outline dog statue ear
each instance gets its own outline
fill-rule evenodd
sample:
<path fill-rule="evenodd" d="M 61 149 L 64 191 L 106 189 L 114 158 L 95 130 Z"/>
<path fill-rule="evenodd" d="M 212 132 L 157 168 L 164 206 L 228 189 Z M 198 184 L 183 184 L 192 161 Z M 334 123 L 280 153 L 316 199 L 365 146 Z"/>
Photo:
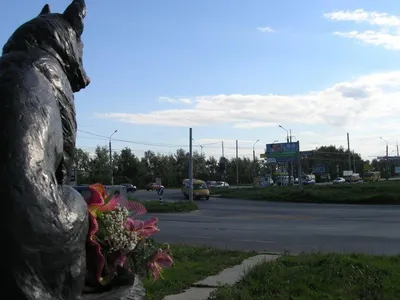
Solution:
<path fill-rule="evenodd" d="M 63 14 L 64 18 L 69 22 L 78 35 L 82 35 L 84 25 L 83 24 L 83 19 L 85 18 L 86 14 L 86 8 L 85 1 L 83 0 L 73 0 L 73 1 L 66 9 Z"/>
<path fill-rule="evenodd" d="M 52 13 L 50 11 L 50 6 L 47 4 L 45 5 L 44 6 L 39 14 L 39 16 L 42 15 L 48 14 Z"/>

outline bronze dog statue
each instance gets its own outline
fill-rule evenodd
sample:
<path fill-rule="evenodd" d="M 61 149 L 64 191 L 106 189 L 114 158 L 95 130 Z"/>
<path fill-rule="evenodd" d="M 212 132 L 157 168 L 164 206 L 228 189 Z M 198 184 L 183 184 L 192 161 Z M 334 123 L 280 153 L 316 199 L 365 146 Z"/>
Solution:
<path fill-rule="evenodd" d="M 74 0 L 62 14 L 51 13 L 48 4 L 44 7 L 38 16 L 19 27 L 11 36 L 4 47 L 0 63 L 0 138 L 2 142 L 0 149 L 0 191 L 3 214 L 2 218 L 3 255 L 1 265 L 5 278 L 0 284 L 2 293 L 16 300 L 34 299 L 39 300 L 74 300 L 79 299 L 84 283 L 86 265 L 85 246 L 88 230 L 88 216 L 86 203 L 80 194 L 68 185 L 70 171 L 74 156 L 77 128 L 73 93 L 85 88 L 90 83 L 82 64 L 83 45 L 81 39 L 86 8 L 84 0 Z"/>

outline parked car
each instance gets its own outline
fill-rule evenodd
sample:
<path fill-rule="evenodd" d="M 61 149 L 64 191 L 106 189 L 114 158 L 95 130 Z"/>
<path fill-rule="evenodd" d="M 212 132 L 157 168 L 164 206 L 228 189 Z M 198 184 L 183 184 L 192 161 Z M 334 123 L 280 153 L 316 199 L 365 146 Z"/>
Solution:
<path fill-rule="evenodd" d="M 229 188 L 229 184 L 227 182 L 219 181 L 221 182 L 217 182 L 217 184 L 216 188 Z"/>
<path fill-rule="evenodd" d="M 302 183 L 304 185 L 312 185 L 316 184 L 316 178 L 314 174 L 305 174 L 307 175 L 302 175 L 302 179 L 301 177 Z"/>
<path fill-rule="evenodd" d="M 121 185 L 125 186 L 127 190 L 128 193 L 133 193 L 137 191 L 137 187 L 131 184 L 126 183 L 122 183 Z"/>
<path fill-rule="evenodd" d="M 214 188 L 218 185 L 217 182 L 218 181 L 207 181 L 207 184 L 208 188 Z"/>
<path fill-rule="evenodd" d="M 345 178 L 339 177 L 333 180 L 333 184 L 341 184 L 346 183 L 346 180 L 344 179 Z"/>
<path fill-rule="evenodd" d="M 147 191 L 154 190 L 156 190 L 158 186 L 158 184 L 154 182 L 150 182 L 152 183 L 148 183 L 145 188 L 146 188 Z"/>

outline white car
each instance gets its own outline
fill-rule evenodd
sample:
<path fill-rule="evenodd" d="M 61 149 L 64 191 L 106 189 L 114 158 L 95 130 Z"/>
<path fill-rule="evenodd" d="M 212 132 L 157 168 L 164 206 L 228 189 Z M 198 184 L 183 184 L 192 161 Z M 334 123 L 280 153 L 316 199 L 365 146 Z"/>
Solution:
<path fill-rule="evenodd" d="M 337 178 L 333 180 L 333 184 L 339 184 L 347 182 L 346 181 L 344 178 L 340 177 Z"/>
<path fill-rule="evenodd" d="M 216 188 L 229 188 L 229 184 L 226 182 L 218 182 L 216 186 Z"/>

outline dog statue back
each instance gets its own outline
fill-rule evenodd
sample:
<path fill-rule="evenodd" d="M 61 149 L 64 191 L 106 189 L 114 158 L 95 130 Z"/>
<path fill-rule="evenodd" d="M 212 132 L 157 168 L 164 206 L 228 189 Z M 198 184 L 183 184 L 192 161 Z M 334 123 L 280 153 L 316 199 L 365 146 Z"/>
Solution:
<path fill-rule="evenodd" d="M 15 300 L 78 300 L 84 285 L 86 263 L 85 246 L 88 230 L 88 216 L 86 203 L 79 193 L 67 185 L 74 155 L 77 128 L 73 93 L 85 88 L 90 82 L 83 67 L 82 60 L 83 45 L 81 39 L 86 8 L 84 0 L 74 0 L 62 14 L 51 13 L 48 4 L 44 7 L 37 17 L 20 26 L 12 35 L 4 47 L 0 63 L 0 138 L 2 142 L 0 149 L 0 194 L 2 198 L 2 230 L 3 244 L 2 269 L 5 279 L 0 282 L 2 293 Z"/>

